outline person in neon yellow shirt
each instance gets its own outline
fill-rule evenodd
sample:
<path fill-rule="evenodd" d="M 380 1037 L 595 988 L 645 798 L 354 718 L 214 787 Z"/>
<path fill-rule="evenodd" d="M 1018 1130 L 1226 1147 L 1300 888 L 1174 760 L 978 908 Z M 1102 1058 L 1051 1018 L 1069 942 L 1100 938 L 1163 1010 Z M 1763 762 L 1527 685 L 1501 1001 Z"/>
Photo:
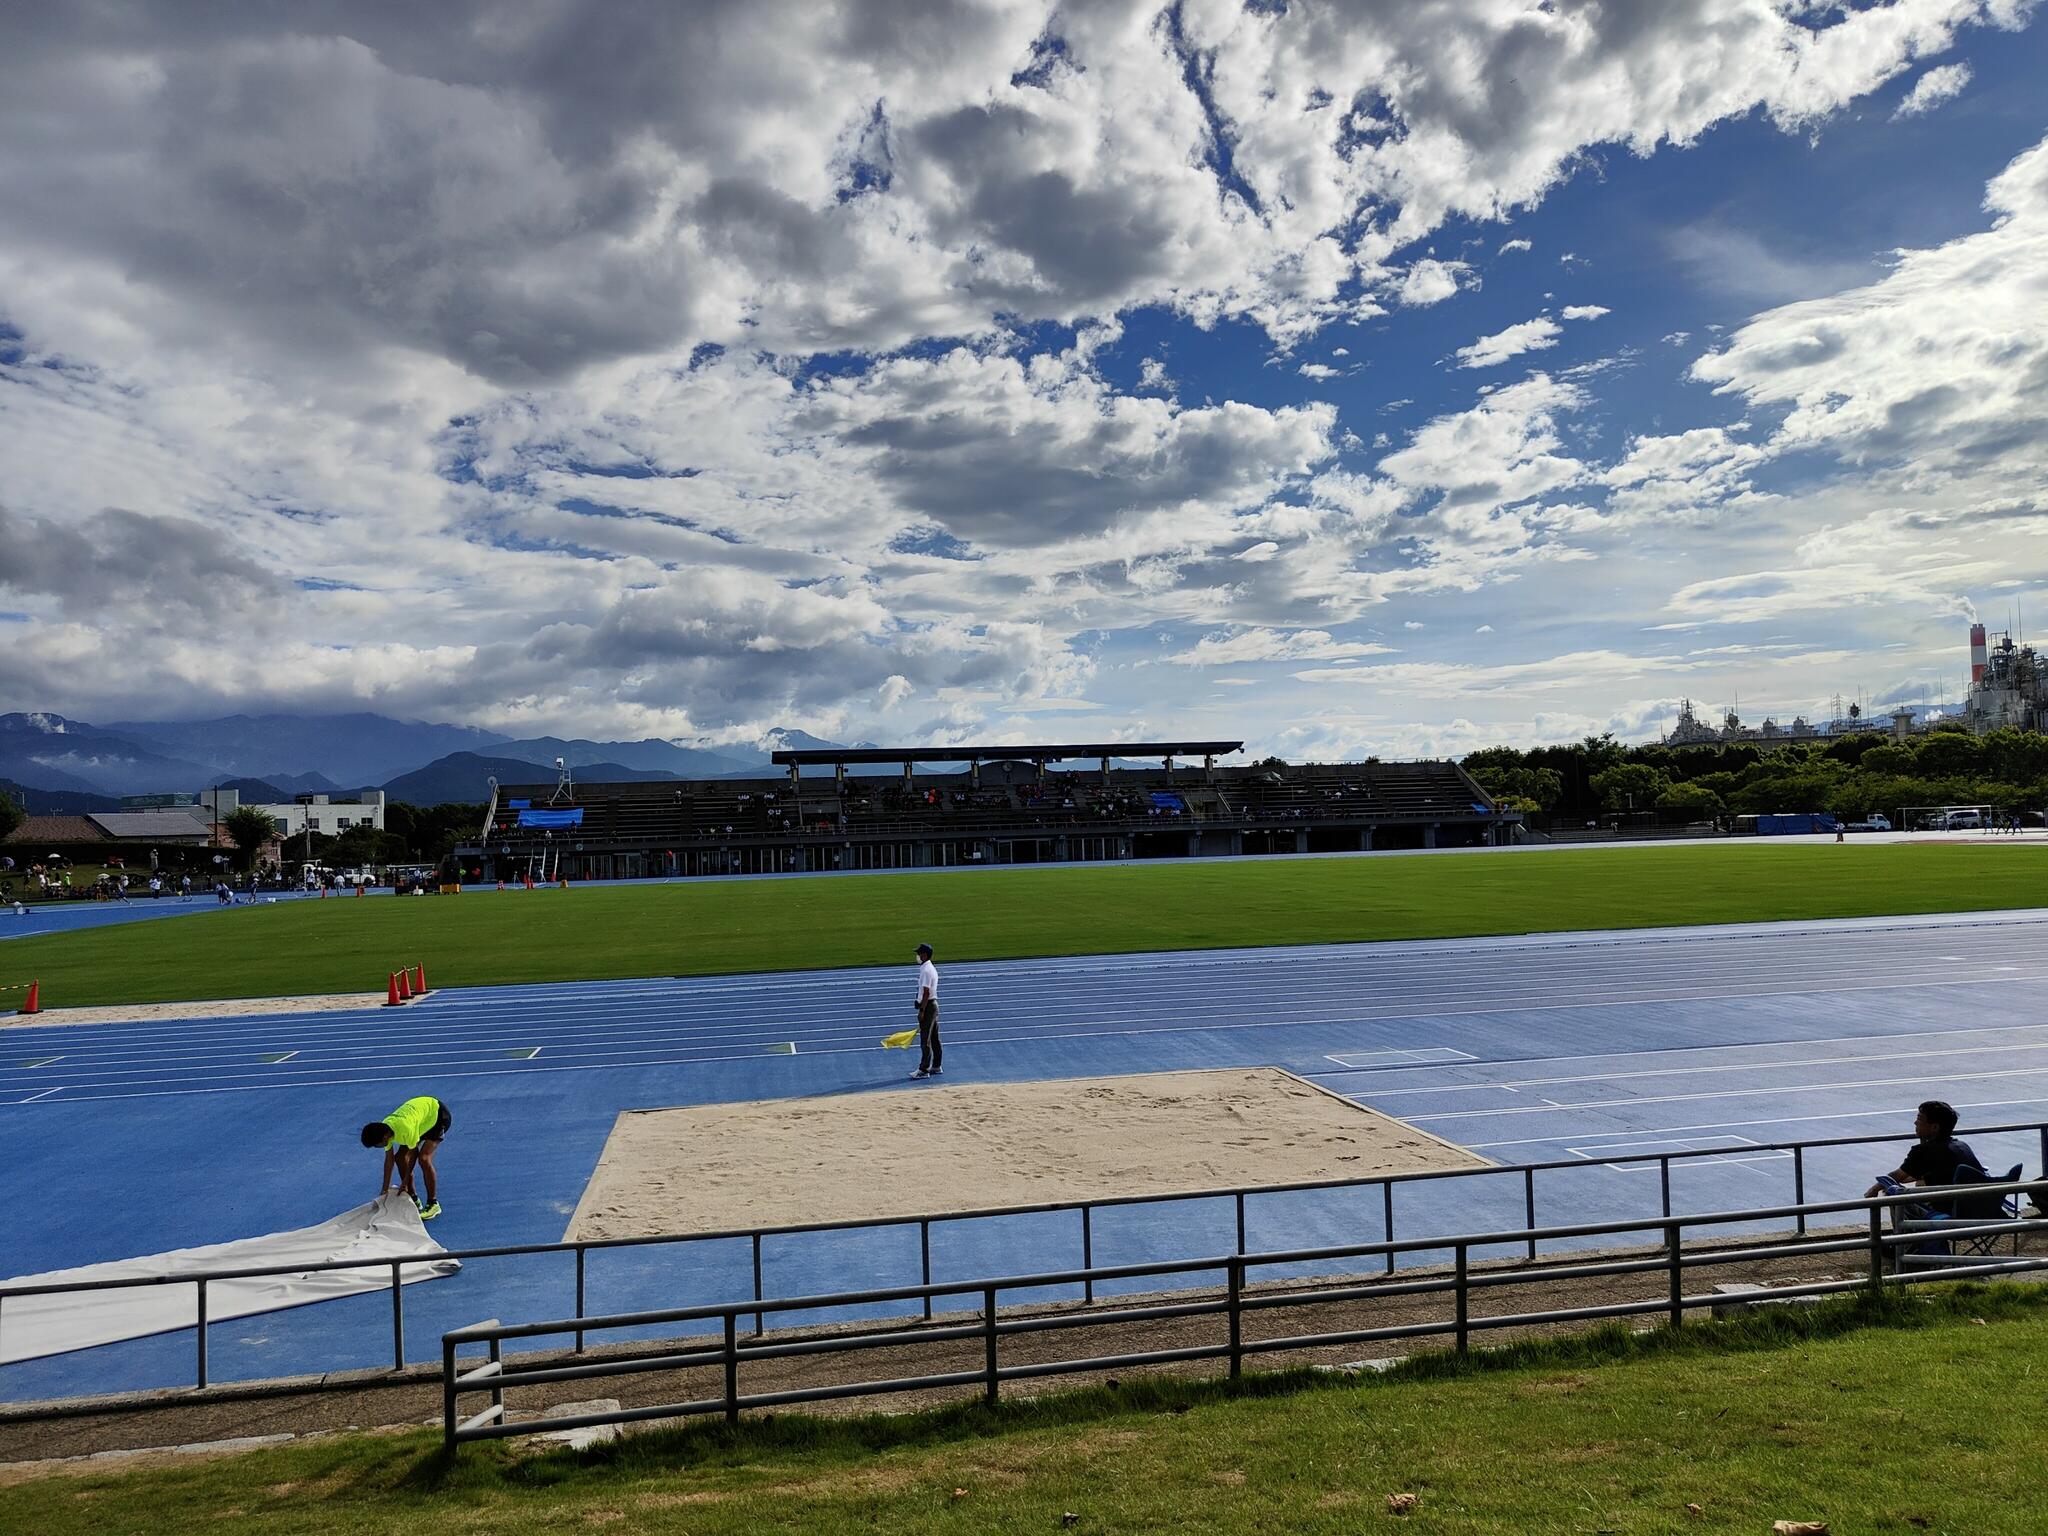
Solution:
<path fill-rule="evenodd" d="M 368 1123 L 362 1128 L 361 1141 L 366 1148 L 383 1148 L 385 1155 L 380 1198 L 391 1190 L 396 1170 L 400 1188 L 415 1200 L 424 1221 L 441 1214 L 433 1159 L 453 1120 L 444 1102 L 430 1096 L 417 1096 L 406 1101 L 382 1120 Z M 423 1201 L 414 1188 L 414 1168 L 423 1176 L 425 1195 Z"/>

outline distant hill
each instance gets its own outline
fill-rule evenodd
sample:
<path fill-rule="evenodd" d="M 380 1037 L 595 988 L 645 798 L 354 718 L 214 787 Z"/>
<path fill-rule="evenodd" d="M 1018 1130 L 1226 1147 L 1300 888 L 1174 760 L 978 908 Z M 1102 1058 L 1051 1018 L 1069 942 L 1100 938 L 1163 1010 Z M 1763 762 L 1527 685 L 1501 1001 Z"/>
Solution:
<path fill-rule="evenodd" d="M 166 754 L 124 735 L 47 712 L 0 714 L 0 776 L 35 789 L 114 795 L 200 788 L 214 775 L 205 766 Z"/>
<path fill-rule="evenodd" d="M 659 738 L 629 742 L 541 737 L 498 742 L 490 749 L 493 756 L 519 759 L 550 770 L 559 756 L 576 772 L 612 765 L 643 771 L 626 777 L 644 777 L 651 774 L 685 778 L 708 778 L 767 767 L 766 755 L 741 748 L 706 748 L 686 746 Z"/>
<path fill-rule="evenodd" d="M 470 753 L 455 753 L 387 782 L 383 787 L 388 799 L 424 806 L 446 803 L 485 803 L 491 794 L 487 780 L 495 776 L 501 784 L 546 782 L 553 780 L 552 764 L 546 773 L 539 772 L 535 763 L 516 758 L 488 757 Z M 599 763 L 575 770 L 578 778 L 598 782 L 674 780 L 680 776 L 666 771 L 636 769 L 615 763 Z"/>
<path fill-rule="evenodd" d="M 5 795 L 33 815 L 89 814 L 93 812 L 119 810 L 119 797 L 92 791 L 52 790 L 22 785 L 9 779 L 0 778 L 0 795 Z"/>
<path fill-rule="evenodd" d="M 282 801 L 302 793 L 348 793 L 357 786 L 389 784 L 427 773 L 435 787 L 449 784 L 443 767 L 451 758 L 472 757 L 510 766 L 498 777 L 529 781 L 549 775 L 558 756 L 582 778 L 624 780 L 660 777 L 700 779 L 774 774 L 768 753 L 785 747 L 819 749 L 838 745 L 799 730 L 775 728 L 753 742 L 713 744 L 655 738 L 616 742 L 548 736 L 515 739 L 476 727 L 403 720 L 371 713 L 234 715 L 198 721 L 130 720 L 102 727 L 40 711 L 0 716 L 0 776 L 51 793 L 119 795 L 195 790 L 256 780 Z M 481 799 L 487 791 L 464 789 L 462 799 Z"/>
<path fill-rule="evenodd" d="M 216 775 L 254 777 L 303 792 L 326 792 L 330 786 L 372 785 L 454 752 L 489 750 L 506 739 L 502 735 L 472 727 L 400 720 L 370 712 L 323 715 L 237 715 L 210 720 L 175 722 L 119 722 L 104 729 L 209 767 Z M 292 781 L 310 776 L 324 780 L 319 784 L 296 784 Z M 157 785 L 161 788 L 202 787 L 197 781 L 187 785 Z"/>

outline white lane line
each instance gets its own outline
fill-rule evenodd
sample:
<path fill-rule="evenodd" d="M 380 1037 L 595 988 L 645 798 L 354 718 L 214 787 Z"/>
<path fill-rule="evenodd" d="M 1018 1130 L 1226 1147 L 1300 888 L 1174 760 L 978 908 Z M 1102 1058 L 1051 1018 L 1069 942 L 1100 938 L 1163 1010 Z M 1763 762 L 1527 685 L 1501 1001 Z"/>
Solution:
<path fill-rule="evenodd" d="M 1655 1128 L 1664 1133 L 1728 1130 L 1811 1124 L 1854 1119 L 1880 1118 L 1898 1122 L 1901 1107 L 1894 1103 L 1885 1107 L 1858 1111 L 1787 1115 L 1745 1120 L 1701 1123 Z M 1583 1129 L 1554 1135 L 1475 1143 L 1462 1143 L 1468 1150 L 1481 1151 L 1566 1143 L 1588 1133 Z M 1959 1110 L 2016 1108 L 2048 1105 L 2048 1094 L 2020 1098 L 1961 1102 L 1952 1105 Z M 1896 1139 L 1902 1143 L 1914 1140 L 1909 1129 L 1903 1129 Z"/>
<path fill-rule="evenodd" d="M 46 1089 L 25 1099 L 14 1102 L 18 1105 L 23 1105 L 33 1103 L 63 1091 L 63 1085 Z"/>
<path fill-rule="evenodd" d="M 1096 1038 L 1125 1038 L 1161 1034 L 1209 1034 L 1261 1029 L 1330 1028 L 1385 1021 L 1372 1015 L 1346 1019 L 1310 1021 L 1270 1018 L 1231 1024 L 1178 1024 L 1137 1028 L 1072 1030 L 1054 1027 L 1012 1035 L 964 1031 L 955 1037 L 962 1043 L 982 1044 L 1029 1043 Z M 1531 1012 L 1549 1013 L 1638 1005 L 1642 998 L 1609 1002 L 1581 1003 L 1566 1011 L 1549 1002 L 1515 1007 L 1493 1006 L 1441 1012 L 1434 1017 L 1454 1017 L 1477 1014 L 1497 1016 Z M 381 1075 L 363 1075 L 262 1086 L 317 1086 L 321 1082 L 377 1082 L 413 1071 L 412 1056 L 398 1061 L 363 1065 L 381 1067 Z M 868 1041 L 867 1034 L 841 1034 L 806 1043 L 810 1054 L 845 1054 L 876 1048 L 871 1044 L 831 1045 L 829 1040 Z M 680 1056 L 639 1063 L 598 1063 L 582 1070 L 625 1070 L 704 1061 L 732 1060 L 727 1056 Z M 232 1088 L 187 1087 L 146 1094 L 108 1094 L 101 1097 L 149 1096 L 241 1090 Z M 1972 978 L 1946 983 L 1948 987 L 2001 986 L 2010 984 L 2001 978 Z M 204 1083 L 231 1080 L 248 1074 L 227 1073 L 208 1076 L 186 1075 L 182 1081 Z M 1891 990 L 1887 982 L 1864 987 L 1831 989 L 1829 995 L 1861 990 Z M 1454 1118 L 1496 1111 L 1473 1111 L 1450 1115 L 1412 1118 Z M 1795 990 L 1755 996 L 1800 996 L 1804 992 Z M 764 1042 L 757 1038 L 733 1044 L 758 1048 Z M 1617 1101 L 1623 1103 L 1663 1102 L 1655 1097 Z M 171 1078 L 144 1078 L 137 1083 L 176 1081 Z M 1534 1110 L 1503 1110 L 1498 1113 L 1528 1113 Z"/>
<path fill-rule="evenodd" d="M 1490 1000 L 1473 1007 L 1446 1007 L 1439 1003 L 1427 1013 L 1392 1011 L 1333 1014 L 1328 1010 L 1306 1010 L 1261 1020 L 1254 1027 L 1380 1022 L 1410 1018 L 1468 1016 L 1474 1014 L 1506 1014 L 1516 1012 L 1623 1006 L 1644 1002 L 1705 1001 L 1811 994 L 1814 990 L 1810 980 L 1795 988 L 1727 994 L 1710 997 L 1687 993 L 1612 999 L 1588 999 L 1580 995 L 1564 1005 L 1526 997 L 1517 1004 L 1504 1005 Z M 1204 1022 L 1217 1015 L 1164 1007 L 1121 1014 L 1095 1010 L 1088 1013 L 1089 1022 L 1115 1024 L 1128 1020 L 1152 1019 L 1164 1012 L 1172 1021 L 1162 1026 L 1096 1032 L 1135 1034 L 1167 1031 L 1184 1031 L 1248 1027 L 1242 1024 Z M 101 1055 L 97 1064 L 104 1068 L 123 1062 L 133 1062 L 136 1070 L 176 1070 L 182 1062 L 198 1066 L 233 1064 L 216 1060 L 217 1052 L 140 1054 L 125 1057 Z M 677 1042 L 699 1039 L 734 1043 L 735 1027 L 728 1019 L 717 1025 L 666 1030 L 628 1028 L 626 1032 L 634 1039 Z M 1057 1022 L 1009 1035 L 999 1033 L 1000 1019 L 983 1028 L 965 1030 L 959 1038 L 984 1040 L 1070 1037 Z M 822 1040 L 853 1040 L 863 1037 L 880 1019 L 849 1019 L 842 1013 L 834 1016 L 839 1029 L 816 1037 Z M 502 1026 L 497 1028 L 461 1031 L 445 1043 L 452 1049 L 463 1049 L 462 1035 L 477 1036 L 474 1044 L 488 1049 L 509 1032 L 516 1036 L 524 1031 Z M 372 1039 L 353 1046 L 327 1046 L 320 1054 L 340 1056 L 351 1053 L 375 1057 L 383 1054 L 379 1041 Z M 742 1027 L 765 1032 L 740 1037 L 757 1043 L 772 1039 L 789 1025 L 786 1019 Z M 620 1036 L 620 1026 L 613 1026 L 564 1031 L 565 1036 L 581 1033 L 605 1042 Z M 414 1059 L 423 1035 L 415 1030 L 386 1038 L 415 1048 L 405 1054 Z M 1942 986 L 1995 985 L 2007 984 L 1999 977 L 1979 977 L 1945 982 Z M 1861 987 L 1830 987 L 1819 989 L 1831 993 L 1861 990 L 1890 990 L 1894 984 L 1892 980 Z M 1619 1053 L 1606 1053 L 1571 1059 L 1622 1059 Z M 1021 1010 L 1023 1016 L 1038 1016 L 1037 1010 Z M 1237 1017 L 1233 1011 L 1219 1016 L 1227 1019 Z M 1701 1051 L 1719 1047 L 1694 1047 Z M 2023 1026 L 2001 1026 L 1997 1028 L 2018 1028 Z"/>
<path fill-rule="evenodd" d="M 1479 1079 L 1471 1082 L 1414 1087 L 1398 1086 L 1377 1090 L 1363 1089 L 1381 1098 L 1464 1092 L 1483 1088 L 1530 1087 L 1577 1083 L 1604 1083 L 1638 1079 L 1781 1070 L 1809 1067 L 1832 1067 L 1933 1058 L 1950 1060 L 1975 1054 L 2009 1055 L 2021 1051 L 2048 1051 L 2048 1041 L 2006 1042 L 1948 1050 L 1855 1053 L 1842 1056 L 1671 1067 L 1626 1071 L 1516 1079 L 1505 1081 Z"/>
<path fill-rule="evenodd" d="M 1325 1021 L 1321 1026 L 1294 1020 L 1263 1019 L 1235 1024 L 1149 1026 L 1133 1029 L 1061 1030 L 1057 1028 L 1011 1035 L 966 1033 L 956 1037 L 964 1042 L 982 1044 L 1025 1043 L 1092 1038 L 1122 1038 L 1158 1034 L 1217 1033 L 1256 1029 L 1331 1027 L 1354 1022 L 1374 1022 L 1369 1019 Z M 415 1070 L 404 1061 L 380 1063 L 378 1073 L 278 1083 L 271 1074 L 261 1086 L 317 1086 L 327 1083 L 379 1082 Z M 575 1070 L 614 1070 L 652 1068 L 657 1066 L 735 1059 L 728 1056 L 683 1056 L 637 1063 L 596 1063 Z M 148 1097 L 223 1091 L 245 1091 L 236 1087 L 199 1087 L 185 1086 L 143 1093 L 112 1093 L 96 1097 Z M 1560 1010 L 1548 1003 L 1514 1008 L 1486 1007 L 1462 1012 L 1495 1015 L 1529 1012 L 1553 1013 Z M 847 1054 L 876 1048 L 870 1043 L 841 1046 L 811 1044 L 810 1054 Z M 249 1074 L 229 1073 L 203 1077 L 186 1076 L 182 1081 L 204 1083 L 232 1081 Z M 2008 984 L 1996 978 L 1974 978 L 1947 984 L 1954 987 Z M 1580 1008 L 1635 1006 L 1639 999 L 1618 1002 L 1575 1005 Z M 1838 990 L 1888 990 L 1887 984 L 1873 984 L 1870 988 Z M 1661 1102 L 1646 1098 L 1620 1101 L 1626 1103 Z M 135 1087 L 151 1081 L 169 1082 L 177 1079 L 142 1079 Z M 1531 1110 L 1503 1110 L 1498 1113 L 1548 1112 Z M 755 1040 L 742 1043 L 756 1048 L 762 1042 Z M 1419 1118 L 1464 1117 L 1457 1115 Z M 1474 1110 L 1468 1114 L 1493 1113 Z M 1795 992 L 1770 995 L 1801 995 Z M 865 1043 L 867 1036 L 856 1037 Z"/>
<path fill-rule="evenodd" d="M 36 1069 L 46 1067 L 63 1060 L 62 1056 L 49 1056 L 24 1060 L 18 1065 L 22 1069 Z"/>
<path fill-rule="evenodd" d="M 527 1060 L 536 1059 L 540 1054 L 543 1047 L 522 1047 L 503 1052 L 500 1059 Z"/>
<path fill-rule="evenodd" d="M 2003 1072 L 1994 1071 L 1861 1080 L 1842 1082 L 1619 1098 L 1553 1105 L 1549 1108 L 1516 1107 L 1461 1110 L 1402 1117 L 1416 1123 L 1636 1106 L 1653 1104 L 1735 1098 L 1747 1099 L 1787 1094 L 1832 1092 L 1881 1087 L 1896 1087 L 1917 1082 L 1932 1083 L 2000 1081 L 2031 1076 L 2048 1076 L 2048 1066 Z"/>
<path fill-rule="evenodd" d="M 1389 1003 L 1462 1001 L 1474 994 L 1462 990 L 1478 983 L 1526 1002 L 1538 995 L 1528 976 L 1462 979 L 1439 974 L 1419 978 L 1419 991 L 1375 985 L 1370 998 L 1384 1008 Z M 256 1019 L 209 1031 L 209 1039 L 225 1042 L 240 1038 L 276 1039 L 280 1027 L 320 1033 L 386 1020 L 380 1009 L 325 1015 L 294 1015 L 272 1020 Z M 1792 958 L 1773 971 L 1749 964 L 1730 971 L 1752 984 L 1760 980 L 1795 979 L 1814 990 L 1869 974 L 1866 967 L 1818 971 L 1808 962 Z M 433 1019 L 444 1027 L 517 1028 L 519 1011 L 467 997 L 436 1010 Z M 969 994 L 968 1005 L 985 1017 L 1034 1016 L 1067 992 L 1063 989 L 1032 988 L 1027 1001 L 1013 1008 L 1015 987 L 992 993 L 983 1007 Z M 550 1023 L 560 1024 L 579 1011 L 601 1015 L 600 1023 L 618 1023 L 626 998 L 582 995 L 589 998 L 582 1006 L 565 998 L 533 998 L 532 1009 L 548 1011 Z M 1234 995 L 1232 988 L 1187 977 L 1184 985 L 1123 1001 L 1149 1013 L 1180 1005 L 1180 1000 L 1190 996 L 1212 1001 Z M 113 1045 L 191 1044 L 190 1027 L 158 1034 L 139 1034 L 130 1026 L 102 1026 Z M 1294 1000 L 1357 1000 L 1360 978 L 1332 978 L 1331 989 L 1298 990 L 1303 979 L 1297 976 Z M 1591 978 L 1581 972 L 1542 979 L 1572 999 L 1599 994 Z M 730 1006 L 707 998 L 700 1010 L 658 999 L 658 1012 L 672 1017 L 698 1011 L 721 1021 L 730 1018 Z M 1887 967 L 1882 984 L 1904 988 L 1922 979 L 1922 973 L 1902 970 L 1895 961 Z M 1233 976 L 1239 994 L 1264 1000 L 1271 989 L 1249 977 Z M 1671 985 L 1669 980 L 1645 977 L 1639 968 L 1627 973 L 1632 986 Z M 1924 980 L 1938 986 L 1954 979 L 1944 972 L 1927 972 Z M 811 1015 L 817 1020 L 845 1018 L 843 1007 Z M 1689 970 L 1684 979 L 1695 987 L 1711 977 Z M 1094 1004 L 1101 994 L 1083 989 L 1071 994 Z M 389 1038 L 402 1038 L 409 1025 L 386 1032 Z"/>
<path fill-rule="evenodd" d="M 1472 1054 L 1449 1047 L 1396 1048 L 1326 1055 L 1326 1059 L 1350 1070 L 1363 1070 L 1370 1066 L 1445 1065 L 1478 1060 Z"/>
<path fill-rule="evenodd" d="M 261 1058 L 266 1064 L 275 1065 L 281 1064 L 289 1061 L 301 1054 L 297 1051 L 290 1051 L 265 1056 Z"/>

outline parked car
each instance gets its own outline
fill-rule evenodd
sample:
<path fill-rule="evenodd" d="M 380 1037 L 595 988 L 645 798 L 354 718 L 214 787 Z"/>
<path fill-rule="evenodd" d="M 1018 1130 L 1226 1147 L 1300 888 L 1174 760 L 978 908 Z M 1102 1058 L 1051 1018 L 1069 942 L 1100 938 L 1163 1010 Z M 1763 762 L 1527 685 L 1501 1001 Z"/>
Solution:
<path fill-rule="evenodd" d="M 1894 829 L 1888 818 L 1881 813 L 1873 812 L 1863 819 L 1849 822 L 1845 830 L 1852 832 L 1889 832 Z"/>
<path fill-rule="evenodd" d="M 1974 808 L 1948 811 L 1943 819 L 1943 830 L 1981 830 L 1984 825 L 1982 813 Z"/>

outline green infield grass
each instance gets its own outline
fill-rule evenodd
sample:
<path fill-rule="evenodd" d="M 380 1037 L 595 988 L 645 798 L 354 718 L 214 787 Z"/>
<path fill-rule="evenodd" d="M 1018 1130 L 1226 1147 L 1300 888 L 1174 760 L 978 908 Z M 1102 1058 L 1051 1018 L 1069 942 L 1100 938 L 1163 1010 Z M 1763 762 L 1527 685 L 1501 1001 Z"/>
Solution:
<path fill-rule="evenodd" d="M 381 990 L 389 970 L 419 961 L 434 985 L 477 985 L 907 963 L 918 940 L 934 943 L 941 963 L 993 958 L 1381 940 L 2048 906 L 2048 851 L 2025 845 L 1813 843 L 1614 848 L 1402 857 L 1132 864 L 471 892 L 458 896 L 293 901 L 0 942 L 0 984 L 42 979 L 44 1007 Z"/>
<path fill-rule="evenodd" d="M 336 1531 L 517 1535 L 605 1530 L 719 1536 L 770 1531 L 1005 1536 L 1015 1533 L 1458 1533 L 1462 1536 L 1658 1536 L 1687 1532 L 1763 1536 L 1777 1520 L 1823 1521 L 1835 1536 L 2037 1536 L 2042 1527 L 2039 1448 L 2048 1434 L 2048 1396 L 2037 1388 L 2048 1318 L 2038 1287 L 1965 1288 L 1929 1301 L 1849 1302 L 1639 1335 L 1613 1325 L 1590 1337 L 1467 1358 L 1428 1356 L 1383 1377 L 1250 1376 L 1240 1387 L 1154 1379 L 1001 1405 L 829 1420 L 794 1415 L 646 1434 L 580 1453 L 478 1445 L 445 1462 L 434 1431 L 321 1439 L 194 1465 L 88 1468 L 0 1484 L 0 1529 L 47 1536 L 319 1536 Z M 1410 1513 L 1390 1513 L 1390 1494 L 1415 1495 Z"/>

